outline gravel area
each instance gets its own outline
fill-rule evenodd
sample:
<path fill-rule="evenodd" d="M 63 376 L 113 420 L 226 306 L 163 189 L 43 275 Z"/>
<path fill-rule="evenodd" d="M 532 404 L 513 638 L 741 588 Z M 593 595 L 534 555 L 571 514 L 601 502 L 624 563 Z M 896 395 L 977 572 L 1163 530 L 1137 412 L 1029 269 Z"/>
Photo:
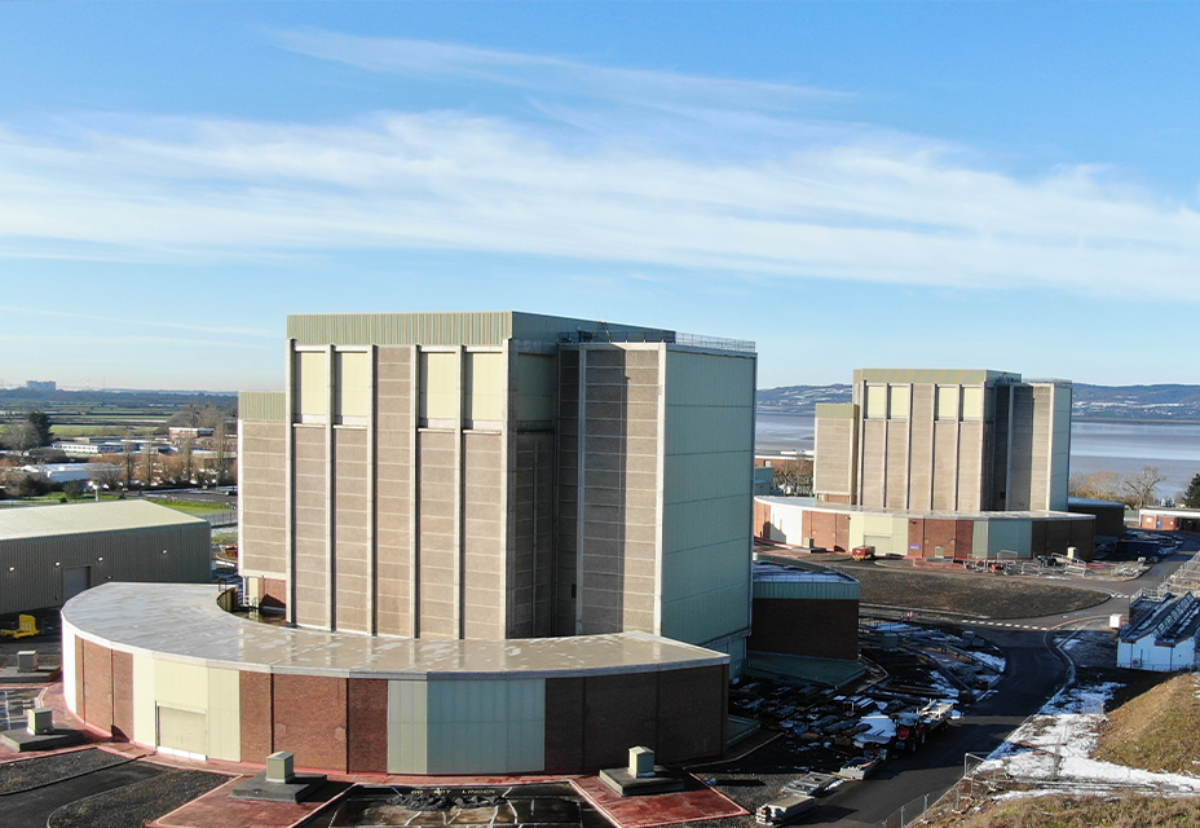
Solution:
<path fill-rule="evenodd" d="M 229 781 L 226 775 L 190 770 L 175 770 L 64 805 L 52 813 L 47 823 L 47 828 L 143 828 L 146 823 L 154 820 Z"/>
<path fill-rule="evenodd" d="M 928 572 L 877 564 L 847 562 L 826 564 L 856 578 L 861 584 L 861 602 L 867 604 L 951 613 L 987 619 L 1035 618 L 1065 613 L 1098 605 L 1108 600 L 1110 596 L 1104 592 L 1012 576 L 959 573 Z"/>
<path fill-rule="evenodd" d="M 0 796 L 9 795 L 123 763 L 129 761 L 127 757 L 92 748 L 78 751 L 17 761 L 0 766 Z"/>

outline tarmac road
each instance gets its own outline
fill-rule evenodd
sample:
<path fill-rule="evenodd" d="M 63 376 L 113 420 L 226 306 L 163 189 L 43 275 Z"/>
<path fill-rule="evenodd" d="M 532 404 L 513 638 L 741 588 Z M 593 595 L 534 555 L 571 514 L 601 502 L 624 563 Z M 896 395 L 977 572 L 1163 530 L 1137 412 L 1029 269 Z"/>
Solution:
<path fill-rule="evenodd" d="M 1065 578 L 1077 586 L 1107 591 L 1112 597 L 1105 604 L 1059 615 L 985 624 L 972 620 L 963 622 L 1003 650 L 1007 659 L 1005 672 L 994 693 L 971 708 L 968 714 L 934 737 L 916 754 L 893 759 L 865 783 L 847 783 L 826 797 L 811 824 L 824 824 L 839 828 L 874 828 L 902 807 L 927 794 L 931 804 L 962 777 L 965 754 L 987 755 L 1029 716 L 1041 708 L 1067 680 L 1067 666 L 1053 642 L 1058 633 L 1080 629 L 1107 629 L 1110 614 L 1128 614 L 1130 596 L 1139 590 L 1150 590 L 1165 580 L 1200 549 L 1200 537 L 1185 535 L 1183 545 L 1139 578 L 1127 581 L 1103 581 L 1093 578 Z"/>
<path fill-rule="evenodd" d="M 962 778 L 964 754 L 986 755 L 1000 745 L 1010 733 L 1054 695 L 1066 679 L 1067 671 L 1063 658 L 1053 646 L 1054 633 L 986 629 L 978 632 L 1004 651 L 1007 663 L 1003 677 L 991 695 L 970 708 L 969 713 L 941 733 L 934 735 L 917 753 L 894 758 L 865 782 L 846 783 L 824 798 L 815 818 L 802 824 L 822 824 L 840 828 L 860 828 L 877 825 L 927 791 L 930 804 Z"/>

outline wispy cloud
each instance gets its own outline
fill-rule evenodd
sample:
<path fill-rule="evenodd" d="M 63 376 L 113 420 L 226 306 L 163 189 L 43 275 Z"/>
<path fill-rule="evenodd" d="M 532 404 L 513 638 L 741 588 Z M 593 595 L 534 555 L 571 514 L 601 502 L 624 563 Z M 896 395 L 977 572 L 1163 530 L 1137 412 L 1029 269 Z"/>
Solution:
<path fill-rule="evenodd" d="M 1026 287 L 1135 298 L 1170 296 L 1200 303 L 1191 287 L 1200 262 L 1200 220 L 1195 211 L 1113 183 L 1110 173 L 1078 165 L 1026 180 L 987 167 L 959 147 L 847 124 L 812 125 L 770 109 L 800 89 L 590 67 L 576 62 L 403 41 L 285 35 L 291 49 L 377 68 L 533 87 L 548 93 L 587 82 L 611 97 L 635 95 L 664 104 L 654 116 L 663 129 L 687 130 L 699 112 L 772 148 L 766 153 L 692 153 L 665 141 L 646 145 L 614 128 L 586 150 L 524 120 L 449 112 L 385 113 L 337 125 L 117 118 L 51 138 L 0 130 L 0 257 L 44 252 L 47 242 L 128 255 L 255 257 L 346 250 L 453 249 L 627 264 L 642 273 L 654 265 L 728 277 L 832 279 L 984 289 Z M 546 103 L 602 130 L 596 109 L 577 99 Z M 671 121 L 685 97 L 700 108 Z"/>
<path fill-rule="evenodd" d="M 367 70 L 422 78 L 502 85 L 530 92 L 602 99 L 658 107 L 696 105 L 787 109 L 798 101 L 842 98 L 846 93 L 791 84 L 701 77 L 671 72 L 608 67 L 575 60 L 399 38 L 370 38 L 320 30 L 275 32 L 275 38 L 282 47 L 313 57 L 344 63 Z"/>
<path fill-rule="evenodd" d="M 87 314 L 32 307 L 19 307 L 0 305 L 0 311 L 19 314 L 23 317 L 36 316 L 98 322 L 111 325 L 162 328 L 195 332 L 216 334 L 222 336 L 238 336 L 276 340 L 279 333 L 253 329 L 230 327 L 205 326 L 145 319 L 138 319 Z"/>

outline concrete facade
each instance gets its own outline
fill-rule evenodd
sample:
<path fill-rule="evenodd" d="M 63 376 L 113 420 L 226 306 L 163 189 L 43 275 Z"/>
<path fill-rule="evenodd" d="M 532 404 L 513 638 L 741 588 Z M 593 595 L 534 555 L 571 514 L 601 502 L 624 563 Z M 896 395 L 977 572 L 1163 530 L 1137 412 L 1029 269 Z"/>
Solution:
<path fill-rule="evenodd" d="M 749 540 L 744 517 L 751 509 L 755 360 L 750 344 L 691 339 L 674 332 L 514 313 L 290 317 L 285 393 L 243 395 L 240 410 L 241 569 L 255 598 L 285 604 L 290 620 L 304 627 L 422 638 L 496 639 L 640 630 L 737 653 L 749 631 Z"/>
<path fill-rule="evenodd" d="M 852 404 L 817 405 L 814 491 L 820 500 L 861 506 L 918 511 L 1066 511 L 1069 470 L 1071 383 L 1063 381 L 1022 381 L 1019 374 L 991 371 L 862 369 L 855 372 Z"/>

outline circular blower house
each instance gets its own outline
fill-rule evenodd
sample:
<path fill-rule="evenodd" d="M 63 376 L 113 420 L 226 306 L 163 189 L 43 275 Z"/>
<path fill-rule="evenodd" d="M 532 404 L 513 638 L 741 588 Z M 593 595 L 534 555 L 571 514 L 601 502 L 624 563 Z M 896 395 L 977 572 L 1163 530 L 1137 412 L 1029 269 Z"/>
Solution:
<path fill-rule="evenodd" d="M 63 611 L 64 690 L 69 708 L 88 724 L 119 739 L 196 758 L 262 763 L 272 751 L 292 751 L 298 767 L 324 771 L 411 774 L 462 774 L 588 771 L 625 764 L 630 746 L 650 745 L 661 762 L 680 762 L 719 754 L 725 741 L 729 656 L 643 632 L 557 638 L 497 640 L 419 640 L 292 628 L 265 624 L 223 611 L 214 586 L 112 583 L 86 591 L 68 602 Z"/>

